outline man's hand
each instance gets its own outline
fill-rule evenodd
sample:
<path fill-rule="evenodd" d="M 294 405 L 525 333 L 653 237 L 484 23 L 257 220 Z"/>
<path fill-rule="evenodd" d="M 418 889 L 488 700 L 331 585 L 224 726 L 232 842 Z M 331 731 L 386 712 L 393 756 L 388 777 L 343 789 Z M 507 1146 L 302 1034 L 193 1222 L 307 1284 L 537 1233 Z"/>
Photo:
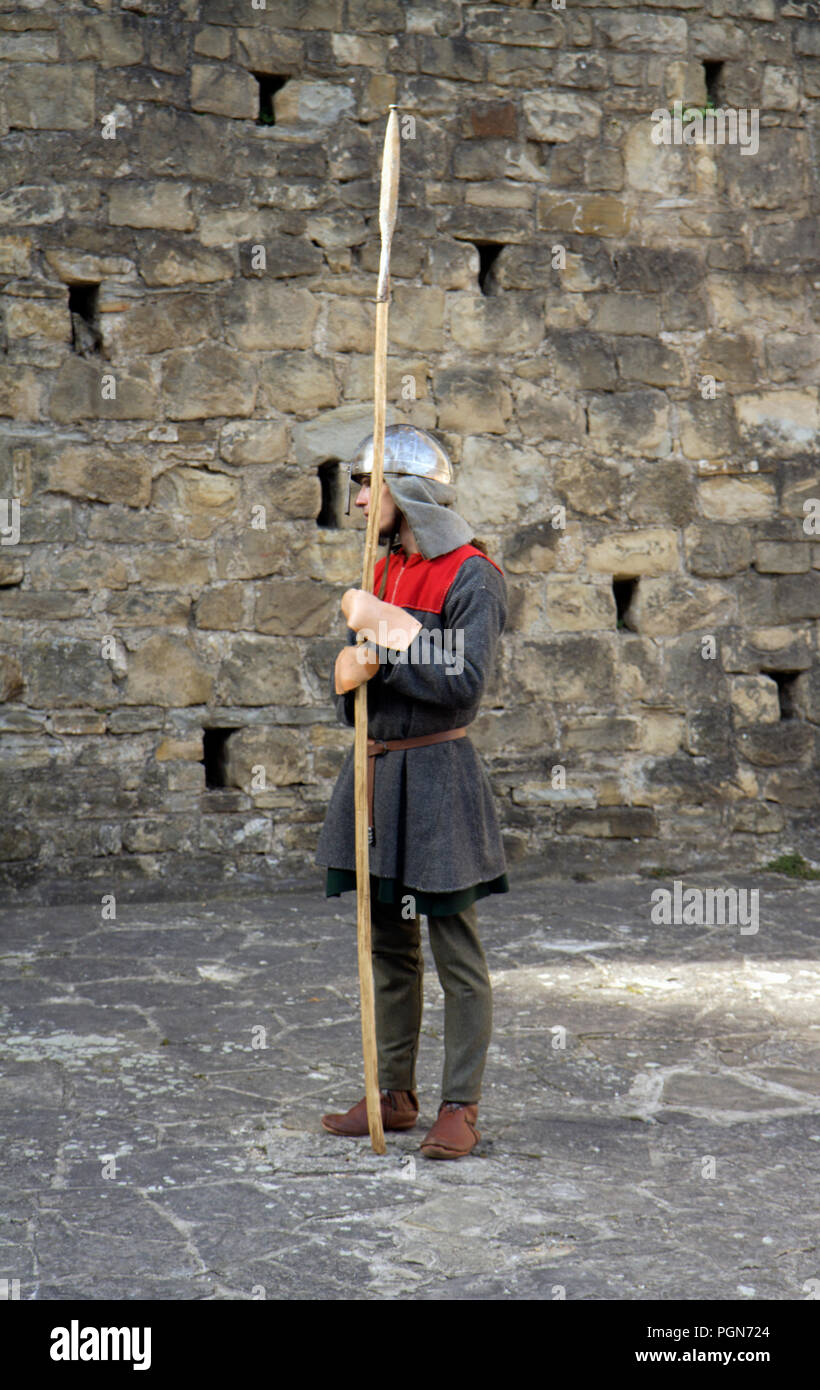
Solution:
<path fill-rule="evenodd" d="M 370 679 L 379 670 L 379 659 L 365 644 L 361 646 L 346 646 L 337 657 L 335 665 L 335 690 L 338 695 L 345 694 Z"/>
<path fill-rule="evenodd" d="M 356 632 L 366 630 L 368 638 L 383 647 L 401 651 L 406 651 L 422 628 L 422 623 L 402 608 L 385 602 L 364 590 L 351 588 L 345 591 L 341 601 L 341 608 L 349 627 Z"/>

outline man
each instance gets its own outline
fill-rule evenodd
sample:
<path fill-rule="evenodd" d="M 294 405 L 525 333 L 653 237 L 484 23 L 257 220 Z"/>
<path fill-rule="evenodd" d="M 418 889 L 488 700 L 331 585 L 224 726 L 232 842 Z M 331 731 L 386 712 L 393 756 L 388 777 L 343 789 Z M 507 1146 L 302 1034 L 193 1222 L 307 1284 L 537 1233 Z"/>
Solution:
<path fill-rule="evenodd" d="M 439 1117 L 420 1145 L 428 1158 L 456 1158 L 469 1153 L 478 1141 L 477 1110 L 492 1024 L 491 985 L 477 929 L 476 899 L 509 889 L 504 852 L 488 777 L 465 729 L 477 714 L 507 615 L 506 583 L 500 567 L 470 541 L 472 530 L 450 507 L 455 497 L 450 460 L 440 444 L 425 431 L 401 424 L 386 429 L 379 537 L 388 539 L 388 555 L 376 566 L 374 587 L 387 601 L 360 590 L 347 590 L 341 604 L 349 626 L 348 646 L 339 653 L 331 682 L 339 719 L 354 726 L 353 690 L 368 681 L 369 775 L 371 787 L 371 915 L 378 1065 L 384 1130 L 412 1129 L 418 1115 L 415 1074 L 423 1001 L 420 914 L 427 915 L 431 945 L 445 1000 L 444 1066 Z M 316 862 L 327 868 L 327 897 L 355 888 L 355 827 L 353 751 L 351 747 L 337 780 L 317 847 Z M 350 1137 L 368 1134 L 365 1099 L 343 1114 L 324 1115 L 322 1125 L 331 1133 Z M 355 503 L 369 514 L 372 437 L 361 444 L 349 466 L 350 479 L 363 483 Z M 365 653 L 355 640 L 360 629 L 376 642 Z M 411 747 L 391 747 L 393 741 L 414 740 Z"/>

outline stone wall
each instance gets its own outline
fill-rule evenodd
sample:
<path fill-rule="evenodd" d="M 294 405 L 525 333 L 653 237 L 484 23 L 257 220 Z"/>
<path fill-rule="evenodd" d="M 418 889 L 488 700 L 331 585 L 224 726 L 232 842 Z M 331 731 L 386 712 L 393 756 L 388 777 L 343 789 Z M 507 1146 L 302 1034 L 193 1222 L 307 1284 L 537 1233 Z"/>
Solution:
<path fill-rule="evenodd" d="M 1 852 L 6 890 L 64 876 L 93 887 L 120 873 L 142 880 L 316 877 L 311 852 L 351 732 L 338 727 L 327 697 L 328 674 L 344 633 L 339 592 L 360 581 L 362 520 L 342 513 L 337 464 L 370 428 L 379 162 L 388 103 L 398 102 L 403 121 L 400 211 L 393 258 L 388 417 L 439 430 L 457 464 L 460 508 L 507 572 L 511 606 L 497 674 L 474 732 L 496 791 L 511 865 L 545 849 L 551 863 L 682 864 L 719 850 L 757 858 L 816 827 L 820 720 L 820 472 L 815 451 L 820 340 L 811 312 L 820 32 L 813 6 L 779 0 L 504 4 L 385 0 L 109 0 L 0 2 L 0 267 L 3 357 L 0 372 L 0 719 L 3 765 Z M 677 101 L 759 112 L 759 144 L 654 144 L 652 113 Z"/>

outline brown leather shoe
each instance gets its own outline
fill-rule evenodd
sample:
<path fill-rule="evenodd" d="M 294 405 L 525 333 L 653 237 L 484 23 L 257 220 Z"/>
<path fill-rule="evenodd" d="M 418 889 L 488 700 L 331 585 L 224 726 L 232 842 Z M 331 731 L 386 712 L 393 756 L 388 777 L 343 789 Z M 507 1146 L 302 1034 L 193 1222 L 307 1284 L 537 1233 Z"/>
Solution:
<path fill-rule="evenodd" d="M 465 1104 L 442 1101 L 437 1120 L 421 1142 L 421 1152 L 425 1157 L 442 1159 L 457 1158 L 469 1154 L 482 1137 L 476 1127 L 478 1108 L 477 1104 Z"/>
<path fill-rule="evenodd" d="M 415 1092 L 409 1091 L 380 1091 L 383 1130 L 407 1130 L 415 1125 L 418 1115 L 418 1100 Z M 330 1133 L 346 1137 L 361 1137 L 369 1134 L 366 1096 L 344 1114 L 328 1114 L 321 1117 L 322 1126 Z"/>

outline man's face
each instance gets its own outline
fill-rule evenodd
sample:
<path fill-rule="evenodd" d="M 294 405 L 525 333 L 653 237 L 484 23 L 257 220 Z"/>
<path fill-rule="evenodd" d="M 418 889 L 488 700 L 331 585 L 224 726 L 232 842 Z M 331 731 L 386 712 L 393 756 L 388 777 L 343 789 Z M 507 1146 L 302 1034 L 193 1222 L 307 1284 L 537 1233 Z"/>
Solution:
<path fill-rule="evenodd" d="M 379 537 L 388 537 L 398 516 L 398 510 L 385 482 L 383 480 L 381 490 L 380 503 Z M 355 501 L 355 506 L 363 508 L 365 517 L 369 517 L 370 501 L 370 488 L 369 481 L 363 481 L 360 486 Z"/>

